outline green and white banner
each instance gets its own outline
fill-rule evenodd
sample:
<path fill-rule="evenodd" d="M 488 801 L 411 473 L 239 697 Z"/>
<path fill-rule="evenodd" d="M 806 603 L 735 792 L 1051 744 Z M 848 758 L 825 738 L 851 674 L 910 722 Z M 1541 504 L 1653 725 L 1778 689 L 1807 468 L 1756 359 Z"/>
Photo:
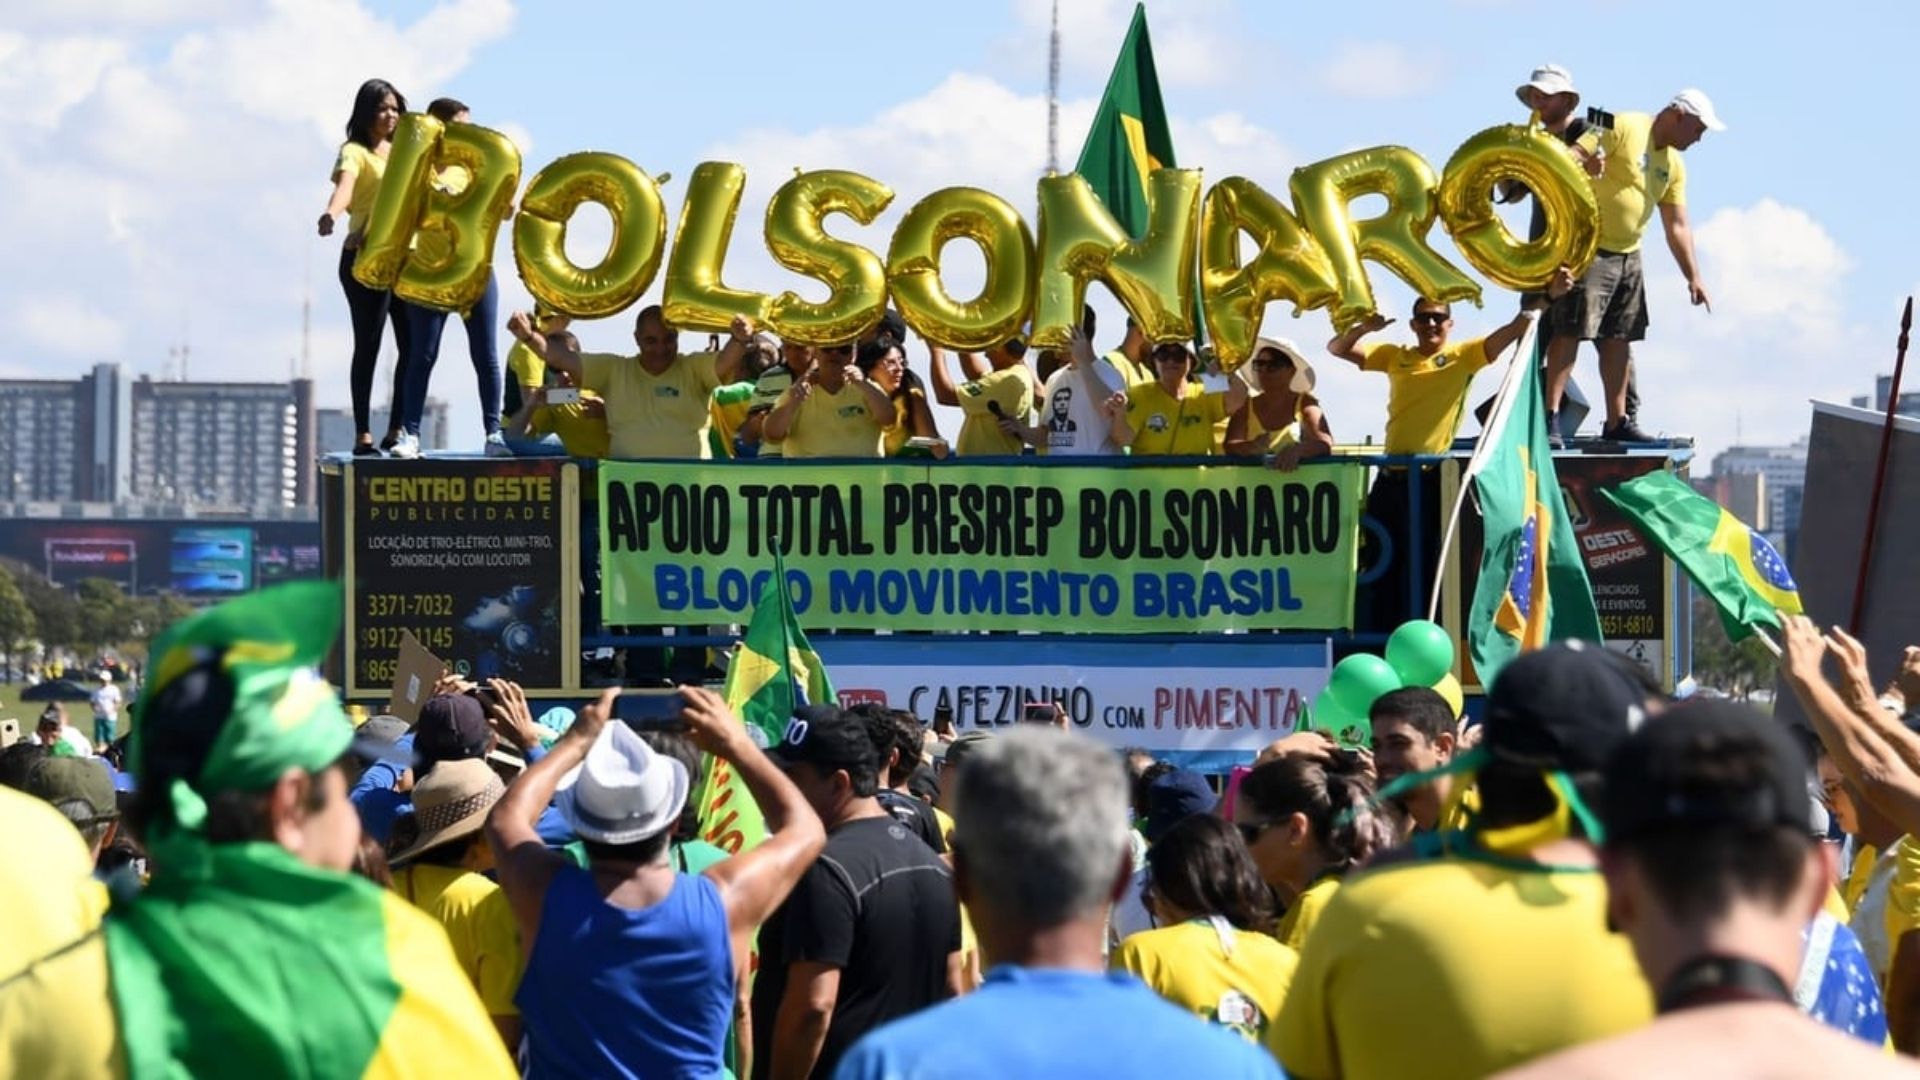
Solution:
<path fill-rule="evenodd" d="M 800 621 L 808 628 L 1126 633 L 1350 628 L 1365 465 L 1338 461 L 1283 474 L 1255 466 L 1116 467 L 894 462 L 753 467 L 737 463 L 605 462 L 598 467 L 602 617 L 607 625 L 743 622 L 772 570 L 775 537 L 784 553 L 789 593 Z"/>

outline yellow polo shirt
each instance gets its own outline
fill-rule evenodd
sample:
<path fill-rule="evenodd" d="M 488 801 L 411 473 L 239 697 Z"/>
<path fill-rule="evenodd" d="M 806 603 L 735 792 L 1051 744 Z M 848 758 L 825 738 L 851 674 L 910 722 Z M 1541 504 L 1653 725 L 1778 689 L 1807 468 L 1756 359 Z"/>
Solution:
<path fill-rule="evenodd" d="M 1873 845 L 1861 843 L 1856 850 L 1841 889 L 1842 900 L 1850 912 L 1857 907 L 1865 891 L 1878 855 L 1877 849 Z"/>
<path fill-rule="evenodd" d="M 709 459 L 712 453 L 706 436 L 711 422 L 709 404 L 711 393 L 720 385 L 715 352 L 678 355 L 662 375 L 652 375 L 642 367 L 637 357 L 592 352 L 581 356 L 584 387 L 598 392 L 605 401 L 611 458 Z"/>
<path fill-rule="evenodd" d="M 884 429 L 893 419 L 892 415 L 876 415 L 863 388 L 848 380 L 837 392 L 830 392 L 820 385 L 814 385 L 805 399 L 800 401 L 783 445 L 783 455 L 788 458 L 853 457 L 873 458 L 881 456 Z M 790 388 L 782 397 L 783 402 L 791 400 L 794 392 Z"/>
<path fill-rule="evenodd" d="M 583 389 L 581 403 L 537 406 L 528 418 L 528 435 L 536 439 L 550 433 L 556 435 L 570 456 L 581 458 L 603 458 L 609 455 L 609 435 L 605 415 L 588 413 L 585 402 L 599 400 L 599 396 Z"/>
<path fill-rule="evenodd" d="M 1312 883 L 1287 909 L 1278 923 L 1276 934 L 1280 942 L 1296 951 L 1303 947 L 1311 930 L 1340 886 L 1340 877 L 1325 876 Z"/>
<path fill-rule="evenodd" d="M 531 348 L 524 343 L 516 341 L 507 354 L 505 365 L 512 378 L 522 387 L 539 387 L 544 384 L 546 364 Z"/>
<path fill-rule="evenodd" d="M 519 1016 L 514 1000 L 524 965 L 517 925 L 502 888 L 483 874 L 455 867 L 416 863 L 393 872 L 393 891 L 441 925 L 460 965 L 490 1016 Z"/>
<path fill-rule="evenodd" d="M 342 144 L 331 174 L 335 180 L 344 175 L 352 175 L 354 181 L 348 206 L 348 237 L 357 237 L 362 233 L 382 181 L 387 158 L 356 142 L 349 141 Z"/>
<path fill-rule="evenodd" d="M 1338 1076 L 1356 1080 L 1415 1077 L 1431 1080 L 1488 1076 L 1549 1053 L 1636 1029 L 1653 1019 L 1653 999 L 1626 937 L 1607 932 L 1605 881 L 1593 870 L 1516 866 L 1451 857 L 1393 865 L 1349 876 L 1313 928 L 1268 1043 L 1290 1076 L 1314 1080 Z"/>
<path fill-rule="evenodd" d="M 1026 422 L 1032 412 L 1035 395 L 1035 378 L 1033 372 L 1024 363 L 991 372 L 981 378 L 961 385 L 958 391 L 959 405 L 965 417 L 956 441 L 955 452 L 961 456 L 984 455 L 1019 455 L 1025 443 L 1017 436 L 1005 434 L 999 427 L 1000 416 L 994 415 L 991 406 L 997 404 L 1004 416 Z"/>
<path fill-rule="evenodd" d="M 1652 149 L 1651 127 L 1654 117 L 1643 112 L 1616 113 L 1614 129 L 1599 133 L 1596 143 L 1605 155 L 1604 171 L 1592 182 L 1600 213 L 1599 249 L 1623 254 L 1637 249 L 1657 205 L 1685 205 L 1685 167 L 1682 153 L 1672 147 Z M 1595 137 L 1585 140 L 1590 146 Z"/>
<path fill-rule="evenodd" d="M 1390 382 L 1384 442 L 1388 454 L 1434 454 L 1448 451 L 1460 425 L 1472 377 L 1490 363 L 1482 337 L 1448 345 L 1430 358 L 1412 347 L 1385 343 L 1367 348 L 1362 366 L 1365 371 L 1386 373 Z"/>
<path fill-rule="evenodd" d="M 1183 382 L 1180 387 L 1182 396 L 1176 400 L 1156 380 L 1131 385 L 1126 392 L 1128 420 L 1135 434 L 1130 451 L 1135 455 L 1215 455 L 1220 453 L 1219 433 L 1216 428 L 1227 416 L 1225 391 L 1205 391 L 1197 384 Z"/>
<path fill-rule="evenodd" d="M 1156 381 L 1156 374 L 1151 363 L 1135 364 L 1122 350 L 1116 349 L 1106 354 L 1104 358 L 1117 370 L 1129 385 L 1134 385 Z"/>
<path fill-rule="evenodd" d="M 1279 1014 L 1298 962 L 1297 952 L 1262 933 L 1228 928 L 1226 946 L 1219 931 L 1202 919 L 1134 934 L 1125 939 L 1112 955 L 1111 968 L 1132 973 L 1162 997 L 1208 1023 L 1226 1028 L 1259 1045 Z"/>

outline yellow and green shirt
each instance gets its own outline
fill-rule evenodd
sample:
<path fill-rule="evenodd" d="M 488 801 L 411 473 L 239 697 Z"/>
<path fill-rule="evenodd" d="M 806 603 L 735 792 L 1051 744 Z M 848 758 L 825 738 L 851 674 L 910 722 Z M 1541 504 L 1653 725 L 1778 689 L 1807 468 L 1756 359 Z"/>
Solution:
<path fill-rule="evenodd" d="M 583 387 L 597 391 L 605 401 L 610 457 L 623 458 L 707 459 L 712 455 L 707 436 L 711 422 L 710 397 L 719 384 L 716 353 L 704 352 L 677 356 L 664 372 L 656 376 L 642 367 L 637 357 L 592 352 L 582 356 Z"/>
<path fill-rule="evenodd" d="M 1481 338 L 1448 345 L 1430 357 L 1411 347 L 1385 343 L 1372 346 L 1365 352 L 1362 370 L 1387 374 L 1390 383 L 1384 443 L 1388 454 L 1438 454 L 1450 449 L 1465 409 L 1467 392 L 1474 375 L 1491 363 Z"/>

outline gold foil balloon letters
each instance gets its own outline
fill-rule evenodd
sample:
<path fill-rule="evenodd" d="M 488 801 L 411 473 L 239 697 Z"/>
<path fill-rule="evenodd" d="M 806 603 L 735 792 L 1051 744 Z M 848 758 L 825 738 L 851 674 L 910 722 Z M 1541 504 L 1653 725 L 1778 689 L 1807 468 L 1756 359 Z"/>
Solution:
<path fill-rule="evenodd" d="M 961 350 L 982 350 L 1008 341 L 1018 330 L 1032 303 L 1033 238 L 1027 224 L 1006 200 L 983 190 L 960 187 L 935 191 L 910 208 L 894 232 L 885 269 L 894 301 L 907 325 L 936 345 Z M 979 296 L 967 301 L 954 300 L 942 284 L 939 259 L 943 247 L 953 239 L 965 239 L 979 245 L 986 263 L 986 279 Z"/>
<path fill-rule="evenodd" d="M 774 259 L 789 270 L 826 282 L 832 291 L 827 301 L 812 304 L 790 290 L 774 299 L 768 307 L 768 323 L 783 339 L 811 345 L 832 345 L 853 341 L 878 322 L 886 305 L 887 287 L 885 268 L 877 254 L 855 244 L 833 238 L 824 231 L 821 221 L 831 213 L 844 213 L 862 225 L 870 224 L 893 201 L 894 193 L 889 187 L 859 173 L 835 170 L 801 173 L 782 186 L 768 205 L 764 235 Z"/>
<path fill-rule="evenodd" d="M 619 312 L 642 296 L 658 271 L 664 245 L 664 209 L 657 183 L 629 160 L 609 153 L 583 152 L 564 156 L 543 169 L 530 183 L 514 228 L 516 266 L 531 295 L 545 309 L 579 318 L 603 318 Z M 592 267 L 577 267 L 564 252 L 569 219 L 582 202 L 600 203 L 612 219 L 612 237 L 606 256 Z"/>

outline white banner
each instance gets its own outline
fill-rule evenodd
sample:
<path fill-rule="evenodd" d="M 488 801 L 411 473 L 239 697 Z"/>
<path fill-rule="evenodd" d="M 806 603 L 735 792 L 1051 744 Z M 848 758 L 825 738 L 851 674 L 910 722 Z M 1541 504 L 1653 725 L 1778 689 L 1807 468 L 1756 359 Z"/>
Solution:
<path fill-rule="evenodd" d="M 843 704 L 873 701 L 913 712 L 929 725 L 943 709 L 957 732 L 1004 729 L 1021 722 L 1022 707 L 1029 702 L 1057 702 L 1075 730 L 1114 746 L 1189 753 L 1248 755 L 1294 730 L 1305 708 L 1327 683 L 1332 653 L 1328 643 L 1245 642 L 1197 644 L 1117 643 L 1070 644 L 1002 638 L 932 642 L 900 637 L 847 638 L 822 635 L 812 637 Z"/>

